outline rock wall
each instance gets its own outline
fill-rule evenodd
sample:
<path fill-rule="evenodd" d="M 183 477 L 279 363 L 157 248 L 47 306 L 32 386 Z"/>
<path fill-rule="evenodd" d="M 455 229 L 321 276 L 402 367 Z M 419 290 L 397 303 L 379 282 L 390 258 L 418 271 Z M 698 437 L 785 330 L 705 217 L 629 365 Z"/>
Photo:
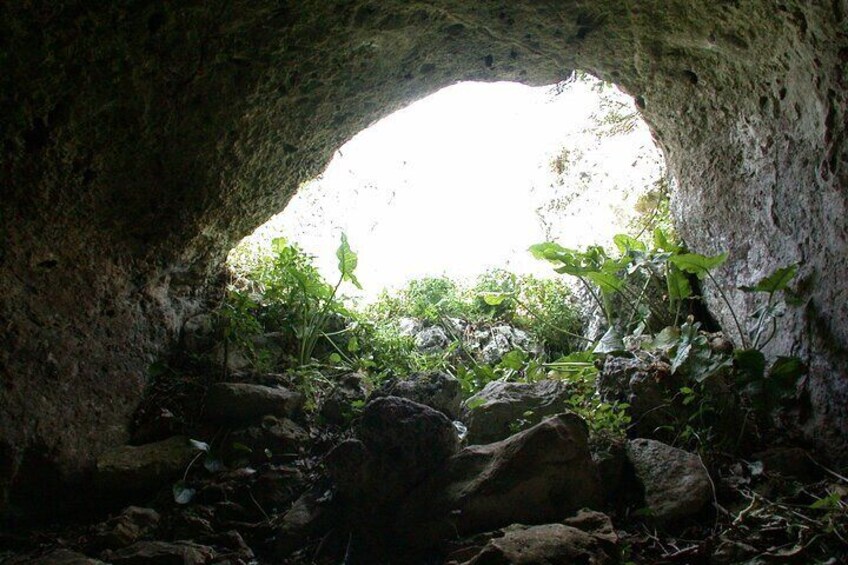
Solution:
<path fill-rule="evenodd" d="M 808 355 L 814 369 L 810 382 L 814 410 L 807 432 L 844 460 L 848 413 L 846 266 L 846 90 L 848 3 L 844 0 L 609 1 L 489 1 L 241 0 L 114 2 L 100 5 L 82 0 L 34 0 L 0 5 L 0 101 L 2 246 L 0 253 L 0 504 L 8 514 L 45 484 L 79 476 L 98 452 L 124 439 L 127 420 L 142 391 L 148 363 L 171 343 L 183 317 L 195 308 L 231 244 L 283 207 L 298 184 L 319 172 L 337 147 L 373 121 L 456 80 L 511 80 L 534 84 L 554 83 L 577 67 L 619 84 L 633 95 L 663 147 L 679 182 L 675 213 L 682 234 L 695 251 L 729 250 L 732 259 L 719 277 L 729 285 L 747 283 L 783 263 L 801 261 L 803 279 L 810 281 L 805 307 L 788 312 L 774 349 Z M 741 312 L 752 306 L 732 295 Z"/>

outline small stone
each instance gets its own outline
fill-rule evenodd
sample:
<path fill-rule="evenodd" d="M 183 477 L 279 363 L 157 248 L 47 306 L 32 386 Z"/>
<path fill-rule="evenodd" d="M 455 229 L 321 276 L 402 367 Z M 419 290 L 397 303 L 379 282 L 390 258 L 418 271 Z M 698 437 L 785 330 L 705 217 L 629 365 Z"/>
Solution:
<path fill-rule="evenodd" d="M 638 479 L 644 487 L 646 505 L 652 519 L 659 523 L 668 523 L 699 513 L 712 497 L 712 488 L 709 476 L 699 458 L 693 454 L 650 439 L 637 439 L 628 442 L 626 452 Z"/>
<path fill-rule="evenodd" d="M 111 549 L 117 549 L 130 545 L 148 535 L 156 529 L 160 520 L 159 514 L 154 509 L 129 506 L 119 516 L 98 526 L 98 532 L 96 536 L 96 542 L 99 547 Z"/>
<path fill-rule="evenodd" d="M 262 416 L 269 415 L 291 418 L 300 412 L 304 403 L 303 395 L 278 386 L 274 387 L 244 383 L 216 383 L 210 388 L 206 398 L 205 415 L 209 420 L 225 424 L 239 424 L 262 420 Z"/>

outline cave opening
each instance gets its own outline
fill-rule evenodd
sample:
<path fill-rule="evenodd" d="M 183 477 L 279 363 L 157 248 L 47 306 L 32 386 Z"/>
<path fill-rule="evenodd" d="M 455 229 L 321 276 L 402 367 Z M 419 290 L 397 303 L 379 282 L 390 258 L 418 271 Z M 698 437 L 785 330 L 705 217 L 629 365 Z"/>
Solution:
<path fill-rule="evenodd" d="M 229 253 L 228 264 L 235 273 L 244 273 L 263 258 L 273 255 L 271 241 L 282 236 L 310 254 L 325 280 L 335 277 L 338 237 L 343 231 L 358 253 L 358 278 L 364 289 L 347 288 L 357 298 L 372 302 L 383 290 L 397 291 L 415 278 L 443 276 L 467 283 L 491 268 L 551 278 L 555 273 L 529 254 L 531 244 L 553 240 L 575 250 L 597 244 L 612 249 L 614 234 L 644 235 L 660 224 L 669 229 L 668 200 L 673 182 L 662 155 L 632 98 L 611 85 L 579 70 L 558 84 L 536 87 L 513 83 L 464 82 L 445 88 L 369 126 L 338 149 L 324 171 L 313 180 L 303 183 L 286 207 L 244 239 Z"/>
<path fill-rule="evenodd" d="M 761 558 L 824 562 L 845 561 L 848 436 L 846 229 L 846 3 L 842 1 L 640 2 L 322 2 L 87 3 L 72 1 L 1 4 L 0 219 L 0 520 L 0 559 L 20 553 L 24 562 L 195 560 L 370 562 L 507 561 L 530 546 L 539 562 L 591 547 L 594 560 L 734 562 Z M 513 349 L 493 367 L 486 360 L 457 379 L 495 388 L 522 384 L 547 397 L 569 394 L 567 410 L 537 423 L 542 409 L 522 407 L 499 424 L 485 423 L 484 400 L 465 398 L 457 427 L 453 394 L 432 414 L 417 395 L 452 387 L 450 379 L 407 379 L 390 389 L 367 389 L 367 344 L 328 315 L 340 352 L 323 336 L 310 355 L 335 366 L 365 358 L 359 371 L 280 371 L 272 356 L 285 331 L 253 325 L 283 319 L 292 308 L 271 312 L 248 295 L 221 310 L 223 258 L 238 240 L 283 208 L 298 186 L 319 174 L 341 144 L 379 118 L 457 81 L 516 81 L 530 85 L 552 84 L 578 67 L 630 92 L 674 172 L 672 216 L 676 230 L 696 257 L 677 258 L 692 277 L 667 292 L 701 294 L 727 335 L 715 335 L 673 308 L 670 332 L 651 321 L 621 340 L 599 327 L 597 357 L 538 363 L 513 352 L 517 338 L 500 324 L 487 326 Z M 617 289 L 613 270 L 621 253 L 636 261 L 647 256 L 635 242 L 620 238 L 611 251 L 576 254 L 554 245 L 534 249 L 556 269 L 592 274 L 592 291 Z M 110 507 L 113 518 L 59 535 L 18 534 L 21 523 L 59 518 L 73 498 L 90 508 L 90 493 L 146 506 Z M 515 288 L 491 286 L 474 309 L 509 311 Z M 596 450 L 599 431 L 626 430 L 619 449 Z M 654 251 L 685 255 L 661 236 L 644 244 Z M 450 355 L 464 355 L 431 330 L 429 340 Z M 623 306 L 625 325 L 646 318 L 638 308 Z M 342 435 L 329 434 L 317 415 L 341 422 Z M 652 405 L 653 384 L 666 384 L 667 401 Z M 340 246 L 348 280 L 355 257 Z M 444 329 L 476 339 L 477 327 Z M 389 353 L 407 345 L 383 334 Z M 581 392 L 557 383 L 593 383 Z M 585 353 L 586 343 L 566 344 L 572 353 Z M 479 437 L 481 427 L 505 438 Z M 609 305 L 598 295 L 602 322 Z M 241 368 L 227 366 L 241 352 Z"/>

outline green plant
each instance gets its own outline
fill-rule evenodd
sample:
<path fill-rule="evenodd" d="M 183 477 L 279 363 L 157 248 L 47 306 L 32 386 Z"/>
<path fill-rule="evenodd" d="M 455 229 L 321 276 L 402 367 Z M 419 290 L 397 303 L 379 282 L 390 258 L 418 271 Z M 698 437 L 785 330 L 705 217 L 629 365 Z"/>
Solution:
<path fill-rule="evenodd" d="M 341 330 L 329 331 L 330 320 L 348 318 L 350 314 L 337 297 L 341 284 L 346 281 L 360 288 L 354 272 L 358 262 L 356 254 L 351 250 L 346 235 L 342 233 L 340 246 L 337 251 L 339 277 L 334 287 L 326 283 L 312 263 L 312 259 L 295 245 L 289 244 L 283 237 L 272 240 L 273 257 L 260 263 L 247 277 L 258 287 L 262 304 L 252 299 L 245 292 L 233 291 L 223 309 L 227 322 L 225 334 L 253 352 L 253 347 L 249 337 L 266 329 L 278 329 L 288 334 L 291 341 L 295 343 L 294 357 L 297 365 L 302 366 L 310 362 L 320 339 L 325 337 L 331 347 L 338 348 L 332 338 L 347 331 L 343 323 Z"/>

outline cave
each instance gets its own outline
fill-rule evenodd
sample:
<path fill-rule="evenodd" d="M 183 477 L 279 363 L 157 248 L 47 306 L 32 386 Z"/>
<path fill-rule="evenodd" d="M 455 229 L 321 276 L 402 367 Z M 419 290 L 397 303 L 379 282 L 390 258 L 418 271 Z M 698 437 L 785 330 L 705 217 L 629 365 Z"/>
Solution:
<path fill-rule="evenodd" d="M 235 243 L 282 208 L 301 183 L 316 176 L 345 141 L 378 119 L 457 81 L 513 81 L 533 85 L 556 84 L 578 68 L 615 84 L 634 97 L 676 177 L 673 214 L 678 231 L 693 250 L 710 254 L 728 251 L 730 260 L 717 276 L 729 289 L 753 282 L 779 265 L 799 262 L 803 301 L 780 318 L 781 331 L 768 350 L 801 356 L 810 367 L 806 388 L 812 408 L 794 424 L 833 466 L 848 465 L 848 293 L 844 281 L 848 274 L 848 133 L 848 1 L 742 0 L 715 2 L 524 1 L 516 2 L 371 1 L 123 2 L 104 4 L 68 0 L 3 3 L 0 7 L 0 59 L 2 63 L 2 247 L 0 251 L 0 514 L 14 518 L 53 503 L 37 496 L 82 481 L 97 455 L 126 441 L 129 419 L 142 397 L 151 363 L 178 344 L 183 322 L 219 295 L 222 262 Z M 726 329 L 733 326 L 717 298 L 708 296 L 716 316 Z M 752 307 L 738 291 L 729 297 L 741 313 Z"/>

